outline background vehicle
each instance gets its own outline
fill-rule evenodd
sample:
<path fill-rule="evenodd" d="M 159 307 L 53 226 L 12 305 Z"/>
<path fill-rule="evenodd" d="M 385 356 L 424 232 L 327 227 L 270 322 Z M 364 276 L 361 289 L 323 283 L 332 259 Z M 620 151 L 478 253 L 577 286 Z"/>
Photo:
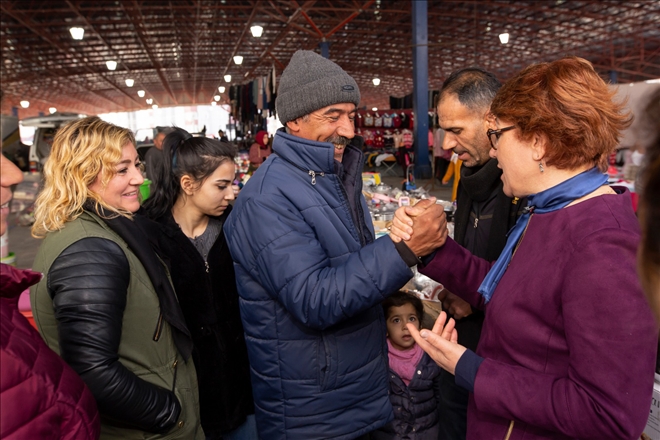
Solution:
<path fill-rule="evenodd" d="M 86 115 L 82 115 L 75 113 L 56 113 L 50 114 L 52 115 L 27 118 L 20 121 L 20 125 L 26 127 L 36 127 L 33 142 L 29 150 L 29 163 L 30 171 L 41 171 L 45 162 L 49 155 L 55 133 L 63 125 L 70 121 L 86 117 Z"/>

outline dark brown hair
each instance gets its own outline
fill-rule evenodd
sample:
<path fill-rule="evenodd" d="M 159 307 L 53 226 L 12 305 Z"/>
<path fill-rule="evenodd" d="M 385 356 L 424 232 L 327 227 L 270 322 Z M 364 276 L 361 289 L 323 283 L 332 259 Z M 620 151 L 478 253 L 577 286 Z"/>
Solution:
<path fill-rule="evenodd" d="M 386 319 L 389 317 L 389 310 L 393 307 L 399 307 L 410 303 L 414 308 L 417 314 L 417 317 L 421 325 L 424 315 L 423 303 L 416 295 L 402 291 L 397 291 L 382 302 L 383 309 Z"/>
<path fill-rule="evenodd" d="M 575 169 L 585 165 L 598 165 L 603 172 L 607 169 L 606 159 L 618 144 L 620 131 L 629 126 L 632 118 L 624 110 L 625 103 L 616 103 L 612 100 L 615 94 L 599 76 L 588 61 L 577 57 L 568 57 L 552 62 L 531 65 L 505 83 L 493 100 L 491 110 L 495 116 L 516 125 L 520 130 L 522 140 L 530 139 L 534 134 L 543 136 L 547 139 L 545 162 L 560 169 Z"/>

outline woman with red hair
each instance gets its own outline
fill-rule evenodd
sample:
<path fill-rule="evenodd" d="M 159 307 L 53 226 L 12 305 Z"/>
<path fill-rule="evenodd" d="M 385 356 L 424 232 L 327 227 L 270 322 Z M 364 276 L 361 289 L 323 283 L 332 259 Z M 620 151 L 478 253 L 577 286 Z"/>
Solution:
<path fill-rule="evenodd" d="M 657 340 L 657 329 L 635 272 L 640 230 L 627 189 L 607 186 L 606 159 L 617 145 L 620 131 L 629 125 L 630 117 L 623 113 L 623 104 L 613 102 L 613 93 L 587 60 L 573 57 L 527 67 L 503 86 L 492 101 L 488 133 L 491 144 L 490 156 L 499 160 L 505 194 L 529 200 L 527 208 L 508 235 L 507 245 L 493 264 L 472 255 L 449 238 L 419 270 L 486 313 L 482 336 L 476 353 L 458 345 L 451 321 L 443 331 L 446 316 L 443 311 L 432 331 L 409 328 L 419 345 L 440 365 L 455 376 L 456 383 L 471 392 L 468 410 L 468 439 L 638 439 L 646 423 L 651 399 Z M 424 202 L 422 206 L 399 211 L 391 231 L 403 240 L 414 239 L 416 215 L 430 203 Z"/>

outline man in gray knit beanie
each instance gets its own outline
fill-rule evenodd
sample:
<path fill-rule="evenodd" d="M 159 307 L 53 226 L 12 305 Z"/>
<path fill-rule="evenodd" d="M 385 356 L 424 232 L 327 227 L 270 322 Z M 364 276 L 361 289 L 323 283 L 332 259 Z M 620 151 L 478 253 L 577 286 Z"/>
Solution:
<path fill-rule="evenodd" d="M 290 134 L 313 140 L 333 143 L 335 147 L 335 159 L 341 162 L 344 148 L 354 136 L 354 126 L 353 121 L 356 108 L 360 102 L 360 93 L 356 81 L 336 64 L 312 51 L 298 50 L 294 54 L 280 79 L 276 104 L 276 110 L 282 123 Z"/>
<path fill-rule="evenodd" d="M 250 363 L 256 419 L 260 439 L 362 439 L 392 420 L 392 408 L 389 398 L 387 351 L 382 301 L 405 284 L 413 276 L 410 267 L 418 263 L 416 255 L 422 256 L 444 243 L 438 241 L 446 236 L 446 222 L 426 222 L 429 228 L 417 227 L 411 241 L 395 244 L 388 235 L 375 239 L 371 220 L 362 191 L 363 152 L 350 142 L 355 137 L 354 118 L 360 95 L 356 81 L 337 65 L 311 51 L 296 51 L 281 77 L 275 107 L 285 128 L 275 132 L 271 155 L 254 173 L 242 190 L 223 228 L 234 263 L 241 313 Z"/>

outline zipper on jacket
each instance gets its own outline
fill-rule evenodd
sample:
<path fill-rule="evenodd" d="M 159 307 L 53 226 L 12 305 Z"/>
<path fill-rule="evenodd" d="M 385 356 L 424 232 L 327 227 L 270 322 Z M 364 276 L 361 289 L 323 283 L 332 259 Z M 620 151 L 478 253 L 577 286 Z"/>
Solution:
<path fill-rule="evenodd" d="M 509 426 L 507 433 L 504 439 L 505 440 L 509 440 L 513 430 L 514 424 L 514 420 L 511 420 Z"/>
<path fill-rule="evenodd" d="M 177 374 L 178 370 L 177 365 L 178 367 L 178 360 L 179 359 L 175 360 L 172 366 L 172 367 L 174 370 L 173 383 L 172 388 L 172 392 L 175 392 L 176 386 Z"/>
<path fill-rule="evenodd" d="M 323 177 L 326 175 L 322 172 L 318 172 L 318 173 L 312 170 L 309 170 L 308 173 L 312 178 L 311 181 L 312 185 L 316 185 L 316 176 L 317 174 L 322 177 Z"/>
<path fill-rule="evenodd" d="M 158 341 L 160 337 L 161 333 L 162 326 L 163 314 L 161 313 L 160 312 L 159 317 L 157 322 L 157 326 L 154 333 L 153 339 L 154 341 Z"/>
<path fill-rule="evenodd" d="M 316 185 L 316 176 L 325 177 L 325 173 L 321 171 L 315 171 L 306 169 L 280 155 L 277 156 L 281 158 L 284 160 L 295 167 L 305 172 L 310 176 L 311 176 L 311 183 L 312 185 Z"/>

